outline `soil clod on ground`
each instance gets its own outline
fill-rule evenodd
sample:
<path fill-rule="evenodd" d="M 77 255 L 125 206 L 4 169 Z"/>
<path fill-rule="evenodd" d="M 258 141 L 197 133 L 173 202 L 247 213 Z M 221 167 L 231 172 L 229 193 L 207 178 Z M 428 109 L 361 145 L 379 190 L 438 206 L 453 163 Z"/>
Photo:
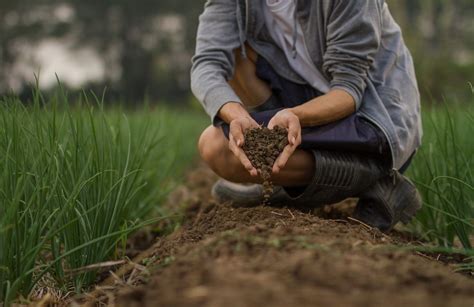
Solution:
<path fill-rule="evenodd" d="M 288 134 L 286 129 L 277 126 L 272 129 L 266 127 L 249 129 L 244 133 L 245 141 L 243 149 L 253 166 L 258 170 L 260 175 L 263 180 L 264 198 L 264 204 L 267 204 L 270 197 L 273 192 L 273 184 L 271 180 L 272 169 L 275 162 L 288 144 Z"/>

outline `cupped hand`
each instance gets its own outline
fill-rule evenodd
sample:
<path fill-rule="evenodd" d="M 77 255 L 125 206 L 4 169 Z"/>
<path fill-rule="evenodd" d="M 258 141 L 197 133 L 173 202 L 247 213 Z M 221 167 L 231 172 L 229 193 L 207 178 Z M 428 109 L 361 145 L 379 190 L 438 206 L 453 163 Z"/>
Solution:
<path fill-rule="evenodd" d="M 284 128 L 288 131 L 288 144 L 280 155 L 275 162 L 273 168 L 273 172 L 276 173 L 280 172 L 281 169 L 284 168 L 292 154 L 294 153 L 296 149 L 301 143 L 301 125 L 299 119 L 290 109 L 285 109 L 278 112 L 271 120 L 268 125 L 268 129 L 272 129 L 277 126 Z"/>
<path fill-rule="evenodd" d="M 229 148 L 239 160 L 248 172 L 254 177 L 258 175 L 258 171 L 252 164 L 245 153 L 242 148 L 245 142 L 244 133 L 247 129 L 258 127 L 258 124 L 250 117 L 241 117 L 236 119 L 235 119 L 230 122 L 229 143 Z"/>

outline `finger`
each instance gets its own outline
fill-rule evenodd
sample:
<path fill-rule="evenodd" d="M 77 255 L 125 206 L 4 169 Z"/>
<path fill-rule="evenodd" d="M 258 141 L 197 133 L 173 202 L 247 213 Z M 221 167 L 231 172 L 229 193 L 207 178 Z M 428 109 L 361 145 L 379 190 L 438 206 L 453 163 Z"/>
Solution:
<path fill-rule="evenodd" d="M 298 146 L 302 144 L 302 134 L 300 129 L 300 133 L 298 135 L 295 146 Z"/>
<path fill-rule="evenodd" d="M 233 153 L 243 166 L 251 175 L 255 175 L 256 176 L 258 174 L 256 170 L 252 165 L 248 158 L 246 156 L 244 152 L 239 148 L 235 145 L 234 145 L 232 149 L 231 149 Z"/>
<path fill-rule="evenodd" d="M 238 157 L 240 153 L 239 149 L 240 149 L 236 143 L 234 137 L 231 135 L 229 135 L 229 148 L 236 157 Z"/>
<path fill-rule="evenodd" d="M 237 157 L 246 170 L 253 176 L 257 176 L 258 174 L 257 170 L 254 168 L 250 161 L 247 157 L 243 151 L 244 150 L 239 149 L 238 152 Z"/>
<path fill-rule="evenodd" d="M 296 145 L 298 141 L 299 136 L 301 131 L 301 127 L 298 120 L 290 120 L 288 124 L 288 140 L 291 145 Z"/>
<path fill-rule="evenodd" d="M 253 176 L 257 176 L 258 174 L 257 170 L 255 169 L 246 155 L 242 149 L 236 145 L 235 141 L 233 139 L 229 141 L 229 147 L 230 149 L 237 158 L 248 172 Z"/>
<path fill-rule="evenodd" d="M 233 136 L 230 133 L 229 138 L 229 149 L 235 154 L 233 155 L 237 155 L 237 151 L 238 147 Z"/>
<path fill-rule="evenodd" d="M 302 134 L 301 127 L 299 131 L 296 136 L 294 144 L 292 144 L 293 146 L 298 147 L 300 144 L 301 146 L 302 140 Z"/>
<path fill-rule="evenodd" d="M 247 118 L 242 118 L 239 122 L 241 126 L 241 130 L 244 131 L 251 128 L 259 127 L 258 123 L 251 117 L 245 117 Z"/>
<path fill-rule="evenodd" d="M 273 119 L 271 120 L 270 121 L 267 126 L 269 129 L 272 129 L 276 126 L 274 120 Z"/>
<path fill-rule="evenodd" d="M 250 128 L 251 127 L 257 127 L 260 125 L 251 117 L 249 117 Z"/>
<path fill-rule="evenodd" d="M 250 172 L 250 175 L 253 177 L 257 177 L 259 174 L 257 169 L 253 168 Z"/>
<path fill-rule="evenodd" d="M 279 173 L 281 169 L 283 169 L 286 165 L 289 159 L 292 155 L 296 149 L 296 146 L 295 146 L 290 145 L 286 146 L 281 154 L 277 159 L 274 164 L 273 168 L 273 172 L 275 173 Z"/>
<path fill-rule="evenodd" d="M 244 143 L 244 135 L 242 130 L 242 126 L 238 123 L 232 122 L 230 126 L 230 138 L 232 138 L 235 142 L 238 147 L 241 147 Z"/>
<path fill-rule="evenodd" d="M 286 165 L 288 161 L 292 154 L 293 154 L 294 150 L 290 150 L 292 151 L 287 151 L 283 152 L 277 160 L 274 165 L 273 171 L 276 173 L 279 173 Z"/>

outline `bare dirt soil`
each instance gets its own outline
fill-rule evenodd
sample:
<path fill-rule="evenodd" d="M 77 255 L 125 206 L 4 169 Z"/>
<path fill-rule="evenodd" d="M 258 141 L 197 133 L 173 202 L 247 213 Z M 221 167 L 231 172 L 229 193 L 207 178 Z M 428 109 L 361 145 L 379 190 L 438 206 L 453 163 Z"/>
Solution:
<path fill-rule="evenodd" d="M 395 232 L 389 236 L 347 218 L 347 208 L 351 207 L 350 202 L 342 205 L 343 210 L 319 210 L 316 214 L 310 210 L 266 207 L 240 208 L 216 204 L 209 195 L 210 187 L 215 179 L 207 168 L 200 168 L 189 175 L 186 186 L 178 190 L 170 199 L 170 204 L 176 205 L 184 202 L 187 209 L 181 227 L 166 237 L 161 237 L 147 253 L 147 262 L 151 261 L 150 276 L 137 287 L 123 287 L 113 298 L 114 303 L 120 306 L 354 306 L 467 306 L 474 307 L 474 278 L 453 272 L 453 267 L 421 254 L 401 248 L 416 244 L 406 235 Z M 332 221 L 320 216 L 332 217 Z"/>

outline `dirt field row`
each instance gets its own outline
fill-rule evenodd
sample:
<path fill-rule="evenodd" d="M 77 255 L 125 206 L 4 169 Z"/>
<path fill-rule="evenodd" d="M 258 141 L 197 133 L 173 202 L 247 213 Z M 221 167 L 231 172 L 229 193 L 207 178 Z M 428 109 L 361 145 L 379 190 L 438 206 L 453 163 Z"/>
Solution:
<path fill-rule="evenodd" d="M 206 168 L 200 168 L 189 175 L 188 184 L 172 196 L 170 203 L 177 203 L 186 198 L 188 206 L 182 227 L 170 235 L 162 238 L 147 253 L 152 256 L 154 263 L 146 283 L 136 288 L 121 289 L 114 299 L 115 304 L 122 306 L 336 306 L 400 306 L 406 304 L 410 306 L 474 306 L 474 279 L 454 272 L 452 267 L 424 255 L 402 250 L 394 245 L 410 245 L 409 239 L 398 232 L 388 236 L 344 217 L 344 212 L 338 216 L 331 212 L 325 214 L 337 219 L 324 219 L 312 213 L 297 209 L 262 207 L 247 209 L 215 204 L 208 193 L 214 178 Z"/>

